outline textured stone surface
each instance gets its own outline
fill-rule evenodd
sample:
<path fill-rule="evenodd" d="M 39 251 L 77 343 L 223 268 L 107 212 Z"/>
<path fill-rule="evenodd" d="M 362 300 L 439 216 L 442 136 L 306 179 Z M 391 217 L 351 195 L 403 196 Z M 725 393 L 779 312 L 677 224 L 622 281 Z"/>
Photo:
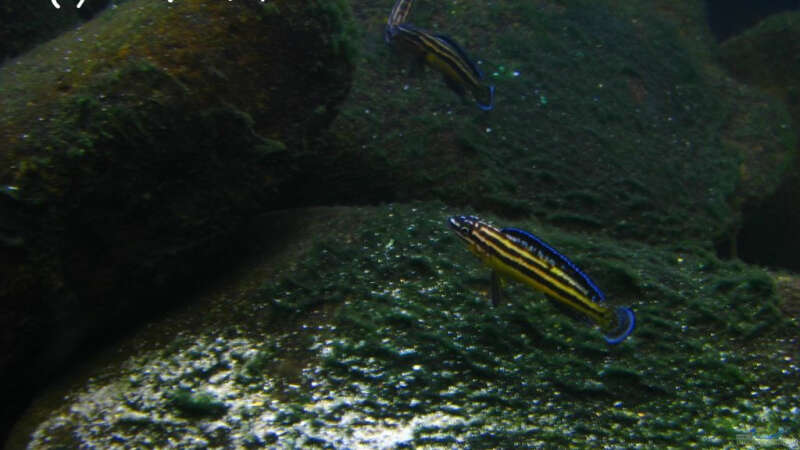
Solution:
<path fill-rule="evenodd" d="M 0 68 L 0 241 L 0 330 L 0 372 L 16 406 L 33 382 L 53 372 L 85 338 L 118 329 L 170 303 L 175 292 L 189 292 L 196 281 L 226 266 L 236 230 L 257 210 L 283 207 L 287 202 L 281 183 L 297 175 L 296 155 L 304 153 L 330 121 L 349 88 L 352 59 L 347 6 L 340 1 L 212 2 L 174 2 L 144 0 L 127 2 Z"/>
<path fill-rule="evenodd" d="M 396 55 L 377 38 L 366 42 L 351 94 L 333 128 L 351 140 L 340 160 L 359 158 L 368 162 L 371 188 L 387 192 L 395 200 L 430 198 L 491 211 L 507 217 L 534 217 L 567 228 L 660 243 L 677 238 L 728 241 L 738 228 L 740 207 L 747 199 L 762 198 L 775 189 L 794 150 L 791 120 L 784 105 L 756 90 L 743 89 L 716 63 L 711 34 L 703 28 L 702 2 L 573 2 L 566 6 L 551 1 L 504 1 L 483 5 L 439 6 L 423 2 L 416 3 L 408 18 L 414 24 L 450 36 L 465 48 L 496 88 L 496 109 L 485 114 L 469 102 L 463 102 L 431 71 L 410 72 L 411 62 Z M 381 35 L 386 9 L 382 1 L 354 1 L 354 10 L 369 36 Z M 327 193 L 333 196 L 358 196 L 346 189 L 361 189 L 362 183 L 343 183 Z"/>
<path fill-rule="evenodd" d="M 457 97 L 431 72 L 410 74 L 409 63 L 386 47 L 381 38 L 388 8 L 384 1 L 352 1 L 362 38 L 350 95 L 340 108 L 307 100 L 295 91 L 263 88 L 251 82 L 248 60 L 237 57 L 236 44 L 210 48 L 199 66 L 186 59 L 182 30 L 171 40 L 154 39 L 159 50 L 150 55 L 120 33 L 113 66 L 99 82 L 122 105 L 137 104 L 133 118 L 101 111 L 108 99 L 73 97 L 74 74 L 56 78 L 49 94 L 67 95 L 59 121 L 80 132 L 53 132 L 83 178 L 50 171 L 48 154 L 34 152 L 8 175 L 28 180 L 28 188 L 5 191 L 0 204 L 25 205 L 2 217 L 3 251 L 29 253 L 36 240 L 21 232 L 41 210 L 53 215 L 37 233 L 60 221 L 62 209 L 42 207 L 52 197 L 76 211 L 68 242 L 78 243 L 40 260 L 53 280 L 76 292 L 71 303 L 44 301 L 45 307 L 79 305 L 121 281 L 103 270 L 86 275 L 123 255 L 133 283 L 159 301 L 189 299 L 198 273 L 213 280 L 214 265 L 202 266 L 206 257 L 223 265 L 243 257 L 230 238 L 234 233 L 268 265 L 223 288 L 217 299 L 192 304 L 177 321 L 120 351 L 123 368 L 95 364 L 87 371 L 103 379 L 77 378 L 69 400 L 37 403 L 38 442 L 147 445 L 281 445 L 401 443 L 455 445 L 489 442 L 501 447 L 522 441 L 552 445 L 725 445 L 749 429 L 761 435 L 796 422 L 796 395 L 787 381 L 797 376 L 795 326 L 769 275 L 743 263 L 717 260 L 713 243 L 735 241 L 743 205 L 764 198 L 779 185 L 794 150 L 794 130 L 783 102 L 741 84 L 716 63 L 711 35 L 702 26 L 701 2 L 504 1 L 444 4 L 418 2 L 410 17 L 415 24 L 451 36 L 473 55 L 497 89 L 496 108 L 488 114 Z M 608 349 L 596 331 L 559 315 L 535 293 L 512 285 L 509 304 L 492 310 L 485 300 L 487 273 L 444 228 L 444 216 L 469 212 L 538 232 L 585 268 L 616 304 L 632 305 L 641 321 L 632 339 Z M 319 72 L 343 82 L 329 99 L 341 99 L 346 85 L 352 35 L 337 3 L 314 3 L 332 32 L 318 38 L 330 59 L 308 54 L 309 45 L 262 46 L 264 61 L 282 54 L 298 71 L 267 70 L 271 81 L 308 86 Z M 103 135 L 130 152 L 136 178 L 115 176 L 117 188 L 88 194 L 72 182 L 80 196 L 63 195 L 64 180 L 102 180 L 107 167 L 80 164 L 86 154 L 95 159 Z M 400 205 L 336 210 L 324 216 L 303 209 L 253 225 L 266 234 L 240 231 L 254 210 L 330 204 L 394 201 Z M 25 152 L 43 140 L 33 117 L 28 122 L 13 121 L 9 141 Z M 268 2 L 263 13 L 295 32 L 307 24 L 289 4 Z M 160 156 L 169 147 L 167 165 L 140 171 L 138 151 Z M 155 205 L 167 212 L 143 226 L 119 227 Z M 119 193 L 136 192 L 131 210 L 111 215 Z M 129 80 L 150 96 L 125 95 Z M 174 101 L 194 112 L 187 117 L 172 113 Z M 112 294 L 109 308 L 126 304 L 125 299 Z M 39 275 L 19 272 L 19 286 Z M 100 251 L 78 252 L 89 247 L 101 235 Z M 242 71 L 224 70 L 230 55 Z M 37 429 L 36 419 L 26 419 L 26 430 Z M 276 100 L 281 109 L 262 114 Z M 332 117 L 330 133 L 319 133 Z M 81 329 L 65 321 L 65 330 Z"/>
<path fill-rule="evenodd" d="M 744 218 L 739 240 L 740 254 L 747 260 L 759 264 L 789 268 L 796 271 L 800 268 L 796 255 L 800 248 L 800 242 L 796 237 L 796 231 L 800 225 L 800 213 L 796 207 L 800 192 L 800 148 L 797 144 L 800 140 L 800 57 L 800 12 L 780 14 L 767 18 L 754 27 L 722 44 L 720 51 L 724 64 L 736 78 L 781 100 L 786 106 L 791 116 L 791 125 L 787 125 L 787 130 L 792 134 L 795 143 L 792 147 L 791 160 L 785 161 L 786 170 L 777 187 L 768 191 L 769 195 L 753 198 L 744 205 Z M 758 142 L 745 138 L 743 143 L 750 141 L 743 154 L 748 155 L 743 173 L 745 184 L 774 185 L 774 180 L 759 180 L 759 175 L 752 176 L 748 171 L 753 168 L 764 177 L 764 172 L 757 169 L 759 165 L 770 164 L 770 152 Z M 753 108 L 752 115 L 760 115 L 759 109 Z"/>
<path fill-rule="evenodd" d="M 54 389 L 37 402 L 19 430 L 20 443 L 29 442 L 35 446 L 188 446 L 293 448 L 314 446 L 389 448 L 400 446 L 490 447 L 537 446 L 736 446 L 782 430 L 779 442 L 788 446 L 798 433 L 797 320 L 781 315 L 781 300 L 769 274 L 736 262 L 721 261 L 704 249 L 683 245 L 643 245 L 568 233 L 530 221 L 495 223 L 533 230 L 588 271 L 614 305 L 629 305 L 636 310 L 638 325 L 632 336 L 618 346 L 606 346 L 599 331 L 565 316 L 534 291 L 512 282 L 506 286 L 506 304 L 493 308 L 488 298 L 489 273 L 446 226 L 446 216 L 456 211 L 439 203 L 374 207 L 299 210 L 266 217 L 256 229 L 288 236 L 280 245 L 267 238 L 260 258 L 171 317 L 145 328 L 69 379 L 70 389 Z"/>

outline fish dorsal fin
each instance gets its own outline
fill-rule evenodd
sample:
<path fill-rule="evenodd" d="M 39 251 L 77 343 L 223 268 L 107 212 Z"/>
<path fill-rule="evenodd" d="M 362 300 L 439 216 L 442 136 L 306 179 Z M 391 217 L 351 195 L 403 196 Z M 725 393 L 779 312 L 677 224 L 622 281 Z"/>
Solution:
<path fill-rule="evenodd" d="M 537 254 L 540 253 L 548 258 L 560 269 L 569 275 L 573 278 L 590 292 L 590 297 L 596 301 L 601 301 L 605 300 L 604 294 L 582 270 L 570 260 L 541 239 L 527 231 L 515 228 L 502 228 L 501 232 L 518 241 L 525 245 L 530 250 Z"/>
<path fill-rule="evenodd" d="M 442 41 L 454 50 L 468 65 L 475 75 L 479 80 L 484 80 L 484 75 L 481 70 L 477 67 L 476 63 L 472 60 L 463 48 L 455 41 L 451 38 L 445 35 L 437 34 L 433 36 Z"/>

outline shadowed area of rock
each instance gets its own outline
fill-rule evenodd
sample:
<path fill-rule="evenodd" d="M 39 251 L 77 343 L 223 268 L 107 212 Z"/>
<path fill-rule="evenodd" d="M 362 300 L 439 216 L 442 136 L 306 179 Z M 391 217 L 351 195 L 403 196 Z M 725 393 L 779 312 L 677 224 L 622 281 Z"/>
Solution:
<path fill-rule="evenodd" d="M 287 203 L 282 186 L 299 173 L 294 160 L 324 129 L 349 89 L 352 59 L 347 6 L 341 2 L 174 2 L 141 0 L 125 2 L 88 23 L 38 47 L 0 70 L 0 257 L 4 276 L 0 279 L 1 383 L 11 391 L 10 412 L 18 408 L 32 386 L 53 374 L 80 343 L 134 322 L 127 319 L 144 315 L 173 302 L 175 293 L 191 291 L 197 280 L 224 267 L 235 243 L 234 234 L 250 214 Z"/>

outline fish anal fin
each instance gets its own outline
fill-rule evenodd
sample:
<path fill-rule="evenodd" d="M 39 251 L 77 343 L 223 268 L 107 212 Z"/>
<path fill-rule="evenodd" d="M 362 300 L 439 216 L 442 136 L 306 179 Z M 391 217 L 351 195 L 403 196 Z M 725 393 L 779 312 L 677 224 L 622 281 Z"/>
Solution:
<path fill-rule="evenodd" d="M 426 60 L 424 55 L 420 56 L 416 56 L 410 59 L 408 66 L 407 72 L 410 77 L 418 77 L 423 71 L 424 67 L 426 63 Z"/>

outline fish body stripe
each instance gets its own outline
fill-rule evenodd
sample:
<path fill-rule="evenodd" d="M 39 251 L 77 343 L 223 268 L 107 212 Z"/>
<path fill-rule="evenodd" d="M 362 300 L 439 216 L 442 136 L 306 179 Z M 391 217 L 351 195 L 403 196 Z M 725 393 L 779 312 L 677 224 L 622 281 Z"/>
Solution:
<path fill-rule="evenodd" d="M 550 297 L 587 316 L 603 327 L 611 322 L 611 311 L 606 307 L 595 302 L 587 296 L 587 289 L 548 258 L 533 254 L 527 247 L 511 239 L 500 230 L 485 223 L 478 223 L 471 234 L 474 249 L 485 262 L 494 268 L 549 295 Z"/>
<path fill-rule="evenodd" d="M 570 260 L 541 239 L 527 231 L 515 228 L 504 228 L 499 230 L 510 237 L 509 238 L 519 242 L 538 254 L 547 255 L 553 260 L 558 263 L 559 267 L 577 280 L 584 288 L 589 290 L 592 300 L 597 301 L 604 301 L 605 297 L 603 293 L 595 284 L 588 275 Z"/>
<path fill-rule="evenodd" d="M 464 52 L 451 41 L 442 37 L 436 36 L 409 25 L 399 25 L 395 27 L 396 35 L 412 45 L 422 53 L 437 59 L 443 63 L 454 75 L 463 80 L 464 83 L 474 87 L 480 86 L 481 73 L 477 68 L 467 57 Z"/>
<path fill-rule="evenodd" d="M 408 15 L 413 4 L 413 0 L 397 0 L 392 9 L 389 16 L 387 23 L 387 27 L 394 27 L 400 24 L 405 22 L 406 18 Z"/>

